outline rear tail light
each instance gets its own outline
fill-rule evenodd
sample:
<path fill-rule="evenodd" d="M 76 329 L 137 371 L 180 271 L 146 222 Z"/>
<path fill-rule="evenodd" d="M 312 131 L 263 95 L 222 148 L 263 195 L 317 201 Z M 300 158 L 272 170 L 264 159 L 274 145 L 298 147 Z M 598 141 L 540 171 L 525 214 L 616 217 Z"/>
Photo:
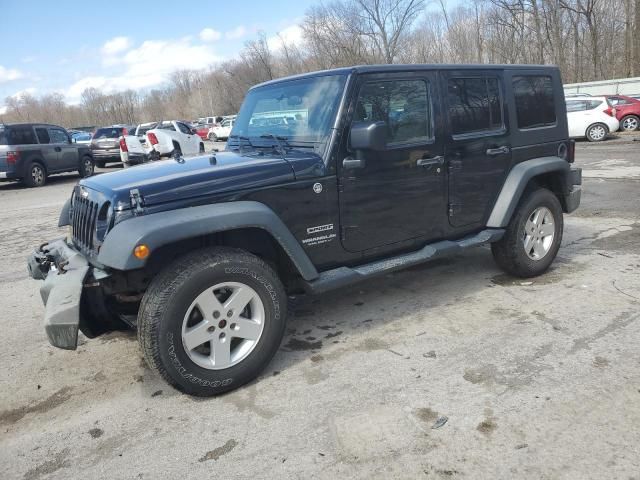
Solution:
<path fill-rule="evenodd" d="M 605 108 L 604 113 L 612 117 L 615 117 L 617 113 L 616 109 L 611 107 L 610 107 L 606 109 Z"/>
<path fill-rule="evenodd" d="M 575 139 L 570 139 L 568 143 L 567 154 L 567 159 L 568 163 L 574 163 L 575 157 Z"/>
<path fill-rule="evenodd" d="M 124 138 L 122 136 L 119 141 L 120 149 L 123 152 L 128 152 L 128 147 Z"/>
<path fill-rule="evenodd" d="M 15 151 L 8 151 L 6 155 L 6 158 L 7 164 L 11 165 L 15 165 L 17 162 L 19 158 L 19 152 Z"/>
<path fill-rule="evenodd" d="M 157 138 L 155 134 L 153 133 L 148 133 L 147 135 L 149 142 L 153 145 L 155 145 L 159 143 Z"/>

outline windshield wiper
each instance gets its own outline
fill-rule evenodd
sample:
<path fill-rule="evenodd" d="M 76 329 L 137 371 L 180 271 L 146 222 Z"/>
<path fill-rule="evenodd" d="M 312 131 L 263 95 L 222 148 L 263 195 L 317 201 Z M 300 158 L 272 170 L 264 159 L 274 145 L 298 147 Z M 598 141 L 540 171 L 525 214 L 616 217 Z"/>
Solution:
<path fill-rule="evenodd" d="M 292 148 L 289 143 L 287 137 L 275 135 L 271 133 L 267 133 L 259 136 L 260 138 L 271 139 L 275 140 L 278 145 L 278 147 L 282 156 L 286 155 L 286 147 Z"/>
<path fill-rule="evenodd" d="M 248 136 L 243 136 L 239 135 L 235 134 L 237 135 L 230 135 L 229 138 L 247 142 L 248 146 L 255 149 L 255 147 L 251 142 Z M 237 146 L 241 149 L 243 146 L 240 142 Z"/>

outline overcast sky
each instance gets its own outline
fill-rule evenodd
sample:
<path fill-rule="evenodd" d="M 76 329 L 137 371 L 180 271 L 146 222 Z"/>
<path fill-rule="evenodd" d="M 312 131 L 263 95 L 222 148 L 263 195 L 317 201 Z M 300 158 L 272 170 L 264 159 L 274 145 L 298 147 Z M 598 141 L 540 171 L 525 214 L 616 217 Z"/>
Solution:
<path fill-rule="evenodd" d="M 153 88 L 161 85 L 172 71 L 179 69 L 200 69 L 222 60 L 232 58 L 240 51 L 247 40 L 255 38 L 261 30 L 274 42 L 278 33 L 293 41 L 300 38 L 299 23 L 309 5 L 318 2 L 313 0 L 227 0 L 188 2 L 182 0 L 139 2 L 46 1 L 0 0 L 0 109 L 6 97 L 26 92 L 38 95 L 56 91 L 63 93 L 69 103 L 77 103 L 84 88 L 95 87 L 107 91 Z"/>

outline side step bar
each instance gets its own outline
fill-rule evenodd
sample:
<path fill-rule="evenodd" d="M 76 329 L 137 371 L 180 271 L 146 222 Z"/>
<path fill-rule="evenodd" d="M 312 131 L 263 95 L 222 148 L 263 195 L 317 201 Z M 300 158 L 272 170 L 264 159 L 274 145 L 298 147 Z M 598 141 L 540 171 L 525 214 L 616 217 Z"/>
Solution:
<path fill-rule="evenodd" d="M 500 240 L 505 233 L 505 229 L 486 229 L 476 234 L 454 241 L 445 240 L 430 244 L 417 251 L 400 255 L 351 268 L 346 266 L 322 272 L 317 279 L 303 282 L 303 287 L 307 293 L 317 294 L 341 287 L 383 274 L 402 269 L 455 253 L 465 249 Z"/>

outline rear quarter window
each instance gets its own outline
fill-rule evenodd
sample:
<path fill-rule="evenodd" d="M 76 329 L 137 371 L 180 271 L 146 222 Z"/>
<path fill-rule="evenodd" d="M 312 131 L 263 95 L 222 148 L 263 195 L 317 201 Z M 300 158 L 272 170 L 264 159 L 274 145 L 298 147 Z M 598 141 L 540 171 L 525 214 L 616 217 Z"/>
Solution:
<path fill-rule="evenodd" d="M 552 126 L 556 124 L 556 114 L 552 80 L 550 76 L 529 75 L 513 76 L 513 89 L 515 100 L 517 123 L 518 129 L 526 129 Z"/>

